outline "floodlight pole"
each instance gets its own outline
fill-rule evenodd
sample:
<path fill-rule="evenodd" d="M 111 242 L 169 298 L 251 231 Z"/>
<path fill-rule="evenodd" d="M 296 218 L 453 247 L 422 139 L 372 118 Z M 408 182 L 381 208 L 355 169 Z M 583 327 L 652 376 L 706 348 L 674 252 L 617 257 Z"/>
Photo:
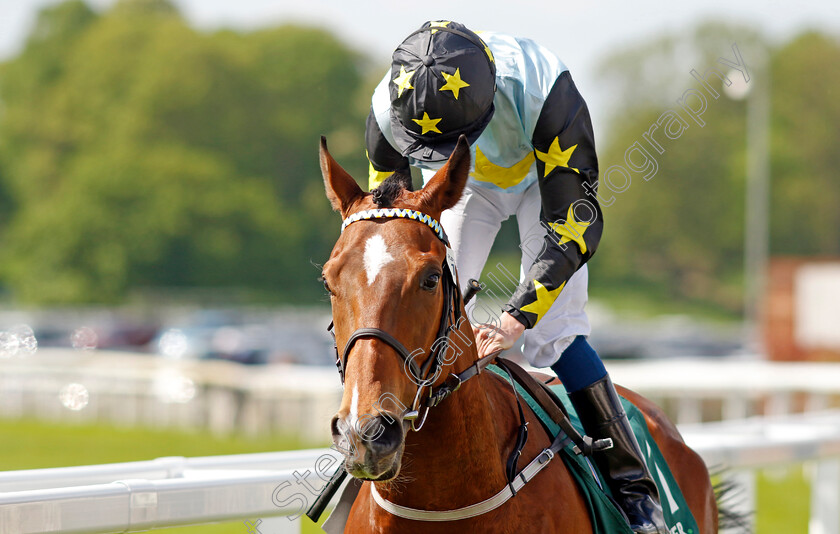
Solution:
<path fill-rule="evenodd" d="M 746 101 L 747 147 L 745 213 L 744 279 L 745 287 L 744 312 L 747 340 L 756 349 L 760 351 L 763 347 L 760 324 L 765 298 L 769 252 L 769 192 L 770 188 L 769 169 L 770 97 L 770 67 L 765 48 L 756 48 L 755 66 L 750 90 Z"/>

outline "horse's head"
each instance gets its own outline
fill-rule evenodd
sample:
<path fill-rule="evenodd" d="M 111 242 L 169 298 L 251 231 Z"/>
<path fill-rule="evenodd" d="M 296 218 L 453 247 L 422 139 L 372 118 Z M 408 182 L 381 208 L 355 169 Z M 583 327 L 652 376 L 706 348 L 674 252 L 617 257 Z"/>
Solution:
<path fill-rule="evenodd" d="M 437 334 L 445 304 L 444 287 L 446 248 L 431 226 L 408 218 L 359 220 L 345 227 L 323 269 L 323 278 L 330 295 L 338 350 L 344 361 L 344 392 L 341 407 L 331 423 L 334 444 L 345 454 L 347 471 L 355 477 L 372 480 L 387 480 L 396 476 L 400 468 L 407 424 L 404 414 L 414 404 L 422 378 L 416 370 L 425 369 Z M 354 180 L 330 155 L 322 137 L 320 159 L 328 199 L 344 219 L 363 211 L 390 207 L 414 210 L 439 221 L 442 211 L 453 206 L 461 196 L 468 176 L 470 164 L 469 148 L 463 135 L 448 161 L 421 191 L 411 191 L 390 182 L 390 194 L 376 197 L 362 191 Z M 344 354 L 350 337 L 361 328 L 375 328 L 397 340 L 406 350 L 401 354 L 394 344 L 376 335 L 357 337 Z M 412 353 L 407 364 L 406 353 Z"/>

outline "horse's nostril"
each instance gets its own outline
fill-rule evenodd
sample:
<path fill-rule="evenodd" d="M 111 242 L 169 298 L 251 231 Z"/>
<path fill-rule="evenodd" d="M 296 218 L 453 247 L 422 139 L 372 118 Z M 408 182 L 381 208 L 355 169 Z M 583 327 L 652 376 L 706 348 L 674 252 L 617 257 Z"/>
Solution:
<path fill-rule="evenodd" d="M 332 419 L 331 424 L 331 433 L 333 437 L 337 437 L 340 436 L 340 432 L 338 426 L 339 417 L 335 415 Z"/>
<path fill-rule="evenodd" d="M 403 439 L 403 427 L 401 421 L 394 417 L 379 416 L 365 429 L 364 436 L 367 447 L 373 452 L 379 455 L 386 455 L 391 453 L 399 447 Z"/>

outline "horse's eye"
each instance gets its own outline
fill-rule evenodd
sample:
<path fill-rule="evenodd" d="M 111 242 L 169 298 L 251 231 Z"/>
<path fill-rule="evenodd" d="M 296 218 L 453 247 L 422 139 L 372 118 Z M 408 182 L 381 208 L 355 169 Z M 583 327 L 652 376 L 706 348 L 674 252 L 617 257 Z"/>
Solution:
<path fill-rule="evenodd" d="M 320 278 L 320 279 L 323 283 L 324 287 L 326 291 L 329 295 L 333 295 L 332 291 L 329 286 L 324 276 L 322 275 Z"/>
<path fill-rule="evenodd" d="M 434 290 L 437 286 L 440 280 L 441 274 L 436 272 L 427 276 L 423 281 L 421 285 L 422 289 L 430 291 Z"/>

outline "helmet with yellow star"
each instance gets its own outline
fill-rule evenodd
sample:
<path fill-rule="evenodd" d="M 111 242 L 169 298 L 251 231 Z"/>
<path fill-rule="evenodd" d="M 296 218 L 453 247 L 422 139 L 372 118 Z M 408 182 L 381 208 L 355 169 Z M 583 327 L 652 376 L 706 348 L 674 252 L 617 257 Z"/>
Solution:
<path fill-rule="evenodd" d="M 472 145 L 490 121 L 494 111 L 493 100 L 496 86 L 495 65 L 490 49 L 478 35 L 461 24 L 450 21 L 430 21 L 408 36 L 393 53 L 392 60 L 390 91 L 391 107 L 390 122 L 394 139 L 403 155 L 430 162 L 446 160 L 452 152 L 461 134 L 465 134 Z"/>

